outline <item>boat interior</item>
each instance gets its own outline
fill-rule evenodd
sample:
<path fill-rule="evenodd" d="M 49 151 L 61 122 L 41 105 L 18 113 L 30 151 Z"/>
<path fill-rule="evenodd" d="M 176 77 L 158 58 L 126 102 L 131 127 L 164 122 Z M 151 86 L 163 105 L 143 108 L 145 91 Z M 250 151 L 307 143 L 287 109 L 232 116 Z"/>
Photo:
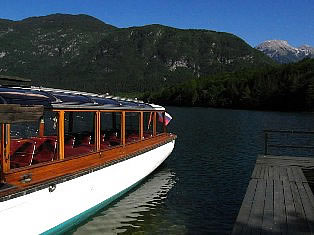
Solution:
<path fill-rule="evenodd" d="M 96 130 L 95 120 L 97 111 L 90 111 L 86 112 L 78 111 L 68 111 L 64 113 L 64 125 L 63 136 L 63 157 L 66 158 L 83 155 L 99 151 L 104 151 L 111 148 L 114 148 L 149 138 L 163 133 L 162 127 L 156 122 L 156 134 L 153 130 L 153 112 L 142 112 L 135 111 L 129 112 L 125 112 L 125 134 L 121 135 L 122 130 L 121 125 L 122 112 L 114 111 L 116 112 L 105 111 L 99 112 L 100 116 L 100 130 Z M 57 128 L 59 125 L 58 111 L 44 111 L 43 117 L 36 122 L 26 122 L 16 123 L 8 125 L 2 124 L 3 130 L 10 129 L 9 134 L 7 138 L 9 142 L 8 146 L 10 165 L 10 170 L 22 167 L 31 166 L 40 163 L 55 161 L 60 159 L 60 147 L 58 143 L 58 137 Z M 141 132 L 140 125 L 140 115 L 143 114 L 143 123 L 146 129 Z M 99 137 L 95 134 L 99 132 Z M 99 148 L 97 150 L 97 140 Z"/>

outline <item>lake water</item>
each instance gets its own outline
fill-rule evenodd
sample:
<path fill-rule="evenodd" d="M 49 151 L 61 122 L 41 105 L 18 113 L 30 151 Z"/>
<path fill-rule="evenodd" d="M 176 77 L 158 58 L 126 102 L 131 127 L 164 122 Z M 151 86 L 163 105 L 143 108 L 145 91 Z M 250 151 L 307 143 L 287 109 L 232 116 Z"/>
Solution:
<path fill-rule="evenodd" d="M 264 150 L 264 142 L 263 129 L 285 129 L 314 130 L 314 113 L 289 113 L 233 110 L 206 108 L 188 108 L 168 107 L 168 112 L 174 117 L 169 126 L 169 131 L 177 134 L 178 138 L 173 152 L 164 164 L 140 185 L 108 207 L 99 212 L 79 226 L 72 229 L 70 234 L 203 234 L 230 234 L 242 201 L 258 154 L 262 154 Z"/>

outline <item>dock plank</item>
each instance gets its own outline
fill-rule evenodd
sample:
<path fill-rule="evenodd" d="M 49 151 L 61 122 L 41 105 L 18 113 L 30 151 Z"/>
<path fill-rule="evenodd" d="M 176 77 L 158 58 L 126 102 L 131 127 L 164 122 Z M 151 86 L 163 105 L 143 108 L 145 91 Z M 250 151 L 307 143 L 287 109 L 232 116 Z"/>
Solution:
<path fill-rule="evenodd" d="M 264 207 L 263 217 L 262 226 L 262 234 L 271 234 L 269 233 L 273 232 L 274 224 L 274 217 L 273 219 L 274 213 L 274 203 L 273 205 L 274 197 L 274 188 L 273 181 L 272 179 L 268 179 L 266 182 L 266 189 Z"/>
<path fill-rule="evenodd" d="M 253 178 L 259 178 L 261 170 L 261 166 L 259 165 L 255 165 L 252 176 L 250 177 Z"/>
<path fill-rule="evenodd" d="M 283 182 L 280 180 L 274 180 L 274 226 L 274 230 L 273 230 L 275 234 L 286 234 L 287 232 L 287 219 L 284 201 L 284 197 Z"/>
<path fill-rule="evenodd" d="M 259 177 L 257 178 L 262 179 L 263 179 L 265 175 L 266 166 L 265 168 L 265 166 L 261 166 L 261 171 Z"/>
<path fill-rule="evenodd" d="M 242 204 L 237 218 L 236 221 L 232 234 L 238 235 L 236 234 L 242 234 L 243 228 L 244 227 L 247 225 L 251 211 L 252 206 L 256 190 L 257 182 L 257 180 L 256 179 L 252 179 L 249 183 L 244 199 L 245 203 Z"/>
<path fill-rule="evenodd" d="M 295 209 L 295 218 L 294 218 L 296 226 L 296 231 L 303 233 L 309 234 L 309 227 L 308 227 L 303 206 L 299 192 L 297 187 L 296 182 L 290 182 L 291 191 Z"/>
<path fill-rule="evenodd" d="M 288 234 L 296 234 L 297 232 L 297 226 L 295 222 L 296 215 L 295 210 L 294 202 L 292 196 L 292 194 L 290 186 L 289 181 L 283 181 L 284 194 L 285 200 L 285 204 L 287 219 L 287 228 Z"/>
<path fill-rule="evenodd" d="M 313 168 L 314 166 L 314 157 L 297 157 L 283 156 L 277 157 L 279 156 L 273 156 L 269 155 L 265 156 L 266 155 L 261 155 L 257 157 L 256 164 L 270 165 L 275 166 L 275 165 L 280 166 L 287 166 L 285 167 L 292 166 L 298 166 L 304 168 L 308 168 L 306 167 Z"/>
<path fill-rule="evenodd" d="M 287 169 L 283 167 L 280 167 L 280 180 L 285 181 L 283 180 L 288 180 L 288 178 Z"/>
<path fill-rule="evenodd" d="M 292 168 L 291 167 L 287 167 L 286 170 L 287 170 L 288 178 L 289 181 L 295 181 L 295 179 L 294 175 L 292 171 Z"/>
<path fill-rule="evenodd" d="M 305 188 L 305 184 L 307 185 L 309 184 L 305 183 L 297 182 L 296 185 L 300 194 L 300 198 L 303 206 L 306 219 L 306 220 L 308 224 L 309 230 L 311 234 L 314 234 L 314 222 L 313 220 L 314 216 L 314 212 L 313 207 L 311 204 L 310 199 L 309 197 L 313 197 L 313 193 L 309 196 Z"/>
<path fill-rule="evenodd" d="M 253 201 L 251 213 L 246 227 L 244 227 L 243 234 L 248 234 L 246 233 L 254 234 L 258 234 L 261 232 L 261 228 L 263 219 L 263 214 L 265 199 L 266 184 L 266 180 L 262 179 L 258 179 L 255 196 Z"/>
<path fill-rule="evenodd" d="M 309 184 L 313 182 L 311 176 L 314 175 L 314 158 L 292 157 L 258 156 L 249 185 L 239 212 L 232 234 L 314 234 L 314 196 Z M 310 175 L 310 181 L 306 178 Z"/>
<path fill-rule="evenodd" d="M 279 169 L 281 169 L 277 166 L 273 166 L 273 179 L 276 181 L 280 179 L 280 174 Z"/>
<path fill-rule="evenodd" d="M 270 166 L 268 168 L 268 178 L 271 180 L 275 179 L 274 178 L 273 168 L 274 167 Z"/>
<path fill-rule="evenodd" d="M 309 184 L 303 184 L 304 188 L 306 192 L 310 203 L 312 207 L 313 209 L 314 207 L 314 197 L 311 189 L 310 188 Z"/>
<path fill-rule="evenodd" d="M 295 169 L 297 175 L 298 173 L 299 175 L 301 183 L 302 182 L 307 182 L 307 180 L 301 168 L 300 167 L 296 167 L 296 171 Z"/>

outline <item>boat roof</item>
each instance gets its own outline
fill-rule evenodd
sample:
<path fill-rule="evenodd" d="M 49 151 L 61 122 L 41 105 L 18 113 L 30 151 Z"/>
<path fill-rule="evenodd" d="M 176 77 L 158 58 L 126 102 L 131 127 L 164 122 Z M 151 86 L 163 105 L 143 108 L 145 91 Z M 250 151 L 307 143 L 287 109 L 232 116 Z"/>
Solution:
<path fill-rule="evenodd" d="M 31 87 L 12 86 L 0 86 L 0 104 L 9 104 L 32 105 L 43 105 L 45 109 L 66 109 L 93 110 L 97 109 L 102 110 L 154 110 L 165 111 L 164 107 L 158 105 L 145 103 L 136 99 L 132 99 L 109 96 L 108 94 L 97 94 L 93 93 L 50 88 L 29 86 Z"/>

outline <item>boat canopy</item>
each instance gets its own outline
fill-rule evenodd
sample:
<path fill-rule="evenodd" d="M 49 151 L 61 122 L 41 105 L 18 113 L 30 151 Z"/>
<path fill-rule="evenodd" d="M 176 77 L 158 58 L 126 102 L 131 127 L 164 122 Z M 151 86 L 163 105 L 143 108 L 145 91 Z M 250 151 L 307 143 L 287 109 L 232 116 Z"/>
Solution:
<path fill-rule="evenodd" d="M 92 110 L 96 109 L 105 110 L 150 110 L 165 111 L 164 107 L 157 105 L 145 103 L 143 101 L 139 101 L 135 99 L 131 99 L 109 96 L 108 94 L 104 95 L 96 94 L 92 93 L 50 88 L 38 87 L 34 87 L 0 86 L 0 104 L 8 104 L 31 105 L 43 105 L 45 109 L 73 109 Z"/>

